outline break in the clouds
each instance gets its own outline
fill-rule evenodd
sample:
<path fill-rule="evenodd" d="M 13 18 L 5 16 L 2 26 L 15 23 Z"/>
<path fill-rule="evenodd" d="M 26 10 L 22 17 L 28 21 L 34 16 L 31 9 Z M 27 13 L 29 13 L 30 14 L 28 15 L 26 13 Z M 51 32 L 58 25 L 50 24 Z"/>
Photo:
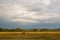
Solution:
<path fill-rule="evenodd" d="M 41 26 L 37 24 L 43 24 L 44 25 L 44 23 L 48 23 L 49 24 L 50 23 L 51 26 L 51 23 L 55 24 L 55 23 L 58 23 L 58 25 L 60 24 L 60 0 L 0 0 L 0 19 L 2 22 L 0 23 L 0 27 L 3 24 L 3 25 L 8 26 L 3 23 L 10 24 L 13 23 L 13 25 L 15 25 L 15 26 L 19 26 L 19 23 L 21 24 L 20 26 L 22 25 L 22 26 L 27 26 L 28 23 L 31 24 L 30 26 L 34 25 Z M 20 22 L 18 23 L 18 22 Z M 16 22 L 17 22 L 17 23 Z M 16 23 L 16 24 L 15 23 Z M 33 24 L 32 24 L 33 23 Z"/>

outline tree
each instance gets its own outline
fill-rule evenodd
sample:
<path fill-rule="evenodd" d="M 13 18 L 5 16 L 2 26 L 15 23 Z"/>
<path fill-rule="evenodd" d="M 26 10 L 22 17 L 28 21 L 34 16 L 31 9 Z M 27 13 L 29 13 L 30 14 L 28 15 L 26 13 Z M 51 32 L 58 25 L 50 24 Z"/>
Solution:
<path fill-rule="evenodd" d="M 35 32 L 36 31 L 40 31 L 36 28 L 34 28 L 33 31 Z"/>
<path fill-rule="evenodd" d="M 3 31 L 2 27 L 1 29 L 0 27 L 0 31 Z"/>
<path fill-rule="evenodd" d="M 44 28 L 39 31 L 44 32 L 50 31 L 46 28 Z"/>
<path fill-rule="evenodd" d="M 18 28 L 16 28 L 16 31 L 22 31 L 22 29 Z"/>

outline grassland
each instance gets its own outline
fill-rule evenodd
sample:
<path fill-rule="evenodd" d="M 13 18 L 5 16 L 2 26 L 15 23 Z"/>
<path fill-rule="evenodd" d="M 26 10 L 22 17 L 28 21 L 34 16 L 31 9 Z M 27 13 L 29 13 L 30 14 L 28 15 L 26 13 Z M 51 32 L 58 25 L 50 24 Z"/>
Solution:
<path fill-rule="evenodd" d="M 20 32 L 0 32 L 0 40 L 60 40 L 60 32 L 24 32 L 26 33 Z"/>

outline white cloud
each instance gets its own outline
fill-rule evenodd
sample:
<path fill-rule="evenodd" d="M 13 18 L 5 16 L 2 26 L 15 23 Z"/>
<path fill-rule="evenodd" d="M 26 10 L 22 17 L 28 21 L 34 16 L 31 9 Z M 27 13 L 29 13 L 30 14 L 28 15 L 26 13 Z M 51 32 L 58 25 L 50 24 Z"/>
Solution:
<path fill-rule="evenodd" d="M 44 0 L 41 2 L 47 5 L 49 5 L 50 4 L 52 0 Z"/>
<path fill-rule="evenodd" d="M 38 1 L 37 0 L 33 0 L 31 1 L 31 0 L 26 0 L 25 2 L 24 0 L 15 0 L 15 1 L 11 0 L 11 1 L 5 1 L 5 2 L 2 2 L 2 4 L 0 3 L 0 17 L 3 17 L 7 19 L 10 19 L 11 21 L 22 21 L 22 22 L 35 22 L 35 23 L 47 22 L 48 21 L 48 22 L 53 22 L 53 20 L 52 19 L 55 19 L 55 18 L 60 18 L 60 14 L 58 13 L 59 11 L 58 10 L 60 7 L 54 7 L 53 4 L 57 3 L 57 4 L 60 4 L 58 2 L 55 1 L 55 2 L 53 1 L 54 3 L 51 3 L 52 0 L 38 0 Z M 60 6 L 60 5 L 57 5 Z M 58 21 L 58 20 L 55 20 Z M 57 9 L 55 10 L 55 9 Z M 48 6 L 47 6 L 48 5 Z M 49 6 L 50 6 L 50 7 Z M 56 11 L 56 12 L 55 12 Z M 51 20 L 50 19 L 51 19 Z M 52 21 L 51 20 L 52 20 Z M 54 22 L 55 22 L 55 21 Z"/>

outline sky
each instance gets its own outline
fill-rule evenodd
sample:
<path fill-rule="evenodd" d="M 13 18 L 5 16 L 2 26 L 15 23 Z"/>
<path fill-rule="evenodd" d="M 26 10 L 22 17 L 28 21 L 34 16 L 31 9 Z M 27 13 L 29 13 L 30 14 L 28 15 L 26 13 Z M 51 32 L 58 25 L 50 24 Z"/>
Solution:
<path fill-rule="evenodd" d="M 31 28 L 60 28 L 60 0 L 0 0 L 0 27 L 5 28 L 18 28 L 16 27 L 28 29 Z"/>

